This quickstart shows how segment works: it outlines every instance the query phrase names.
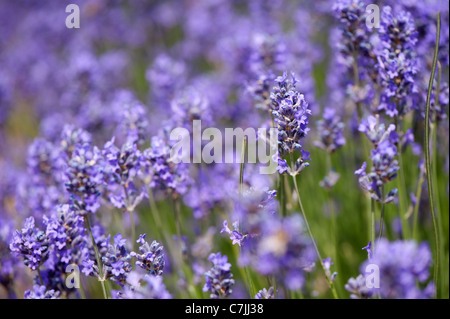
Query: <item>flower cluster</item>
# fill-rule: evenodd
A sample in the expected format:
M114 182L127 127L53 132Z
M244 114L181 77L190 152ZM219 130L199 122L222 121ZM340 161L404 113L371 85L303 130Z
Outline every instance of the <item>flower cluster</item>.
M267 290L268 289L264 288L258 292L255 296L255 299L275 299L275 296L274 289L275 288L271 287Z
M359 130L364 133L373 144L374 148L371 152L370 158L372 162L370 173L366 173L367 165L366 161L362 164L361 168L355 171L355 175L358 175L360 187L364 190L370 193L371 198L384 203L392 202L395 198L397 192L396 188L386 193L384 187L386 183L396 178L398 172L400 168L398 162L395 158L398 154L396 145L400 142L395 129L395 125L391 124L386 130L384 124L380 123L378 117L369 116L367 119L363 119L360 125Z
M345 138L343 135L343 131L345 124L341 120L340 116L336 114L336 109L330 108L325 108L323 112L323 120L317 121L317 129L319 136L319 140L314 143L314 145L330 153L334 152L345 144Z
M164 255L163 251L164 247L156 241L154 241L150 244L145 241L146 234L142 234L136 242L140 244L139 251L141 253L131 252L130 256L136 258L136 264L143 269L150 275L157 276L161 276L163 272L165 264Z
M410 13L402 11L396 16L394 16L390 7L384 7L382 12L379 33L381 47L377 56L377 67L379 74L379 81L383 88L379 110L383 110L391 117L401 117L409 111L408 99L410 98L411 94L415 93L414 78L417 71L414 47L417 41L417 32L415 28L414 22Z
M397 147L387 139L381 142L371 153L372 167L370 172L366 174L367 162L363 163L360 169L356 170L355 173L359 178L359 183L362 189L369 192L371 197L379 202L388 203L393 201L397 192L396 188L385 194L384 185L395 178L399 169L398 161L394 159L397 154Z
M309 152L305 151L300 143L302 139L306 136L309 130L308 125L311 112L303 95L298 92L295 88L296 80L293 74L291 74L291 79L289 79L286 71L282 76L277 77L275 81L278 85L274 87L271 96L274 120L278 129L278 150L279 154L278 165L278 169L280 173L288 171L287 162L281 158L285 155L300 151L301 155L296 164L296 170L297 172L305 166L305 161L309 160Z
M88 144L78 145L73 151L72 156L68 162L65 172L66 179L65 186L67 191L77 200L84 204L85 204L87 212L95 213L99 207L99 197L101 193L101 188L104 184L103 177L104 177L102 164L103 159L99 149Z
M119 232L115 237L114 235L113 244L109 244L106 252L102 258L102 262L104 271L104 275L108 280L108 278L122 286L126 283L126 279L128 275L132 270L131 259L131 254L127 251L126 246L126 239L123 239Z
M189 179L186 168L182 163L176 164L171 157L171 153L169 145L166 144L163 139L157 136L153 136L151 144L151 147L147 149L143 152L144 170L144 178L149 187L166 191L174 194L174 196L185 193L189 184Z
M367 4L360 0L339 0L334 3L333 8L333 13L336 19L338 19L340 32L339 37L339 41L336 41L338 50L341 58L340 62L352 70L352 65L358 65L358 73L352 75L371 80L374 76L371 68L374 64L373 45L371 39L371 33L366 23L367 19L367 13L366 8ZM360 89L353 86L352 91ZM352 83L355 85L358 83Z
M162 277L158 276L153 276L147 275L141 276L135 272L131 272L127 279L127 283L121 291L113 291L113 298L116 299L171 299L172 297L164 285Z
M207 272L206 271L205 276L206 282L203 288L203 291L210 291L210 299L216 299L225 298L231 295L232 291L235 281L231 272L231 265L228 261L228 257L219 253L213 253L209 256L208 260L212 262L213 264L212 268Z
M390 242L385 239L381 239L375 243L376 249L371 259L361 265L361 272L364 272L368 264L375 265L379 268L379 288L375 287L371 289L373 294L379 294L382 298L395 299L421 299L433 297L434 291L434 282L427 283L430 276L429 270L432 258L431 252L427 244L423 243L418 245L413 241L400 241ZM351 287L362 286L354 283L349 286ZM367 291L358 290L367 296Z
M31 269L34 270L38 269L48 258L49 254L49 239L45 232L36 227L34 217L30 217L25 220L24 226L21 231L17 230L15 231L10 244L10 248L12 252L20 256L24 259L24 264Z
M351 293L350 298L355 299L366 299L370 298L373 294L373 293L372 289L368 288L366 281L366 278L362 275L360 275L355 278L350 278L346 284L345 289Z
M243 247L243 256L241 260L242 264L249 264L260 273L267 276L274 275L290 290L300 290L304 286L306 273L311 270L315 263L316 255L311 239L307 233L302 219L299 214L295 214L286 218L280 218L275 216L268 218L262 223L259 235Z
M137 188L135 180L140 173L140 169L142 158L142 153L137 148L137 144L126 143L119 149L114 143L115 137L104 145L103 156L105 160L104 175L108 190L109 190L108 195L112 204L118 208L126 207L124 208L132 212L142 199L146 192Z
M51 290L47 290L46 286L34 285L32 290L27 290L24 295L25 299L58 299L60 295L60 291Z
M46 234L49 240L49 243L54 247L54 251L57 255L57 260L65 265L68 265L73 263L80 264L86 256L83 256L84 249L88 241L84 218L72 206L71 208L68 204L57 206L57 212L49 218L46 224Z

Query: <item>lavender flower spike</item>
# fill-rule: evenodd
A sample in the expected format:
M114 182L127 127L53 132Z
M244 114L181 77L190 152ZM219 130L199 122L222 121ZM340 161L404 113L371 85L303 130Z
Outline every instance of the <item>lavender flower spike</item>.
M210 299L219 299L228 297L232 292L232 288L235 283L233 276L230 270L231 266L226 255L223 255L219 252L215 254L214 253L210 254L208 260L213 263L213 267L209 271L205 273L206 282L203 288L203 292L210 291Z
M161 276L163 272L165 264L164 255L163 251L164 247L156 241L154 241L150 244L145 241L146 234L144 234L139 236L139 238L136 242L140 244L139 250L141 254L135 252L131 252L131 256L137 258L136 265L137 265L148 272L150 275L157 276Z

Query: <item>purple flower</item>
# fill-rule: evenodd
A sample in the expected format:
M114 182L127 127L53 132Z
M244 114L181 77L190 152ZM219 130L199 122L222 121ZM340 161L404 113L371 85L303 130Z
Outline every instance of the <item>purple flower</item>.
M383 89L381 97L381 103L378 110L383 110L391 117L401 117L409 111L411 102L408 100L415 91L414 83L414 79L417 69L414 49L417 41L417 34L413 19L410 13L403 11L394 16L390 7L386 6L382 11L379 31L380 43L381 48L377 54L377 67L379 74L379 81Z
M141 172L140 170L142 159L142 154L137 148L137 144L126 143L119 149L114 145L115 137L105 144L103 152L103 156L105 160L104 174L108 190L108 195L113 205L119 208L125 207L129 211L133 211L146 194L145 190L139 190L135 185L137 177Z
M274 82L278 83L278 87L274 87L271 96L274 119L278 129L278 150L281 162L281 165L283 168L285 160L280 157L295 152L299 152L302 154L295 164L297 168L303 164L308 158L309 153L305 153L300 142L307 134L309 130L308 125L309 116L311 112L303 95L298 92L295 88L296 80L293 75L291 80L288 79L287 72L284 72L283 76L278 77ZM295 175L295 172L290 173Z
M92 136L86 131L80 128L76 128L72 125L65 125L61 134L61 138L60 147L61 151L67 154L68 158L72 158L72 154L76 147L79 147L86 144L90 144L92 141Z
M359 176L358 180L361 188L365 191L369 192L371 197L376 200L384 203L393 202L398 189L394 189L385 194L384 186L390 181L396 178L399 167L398 162L395 158L397 155L397 147L392 143L398 143L398 135L395 133L393 125L388 130L384 131L384 125L378 125L378 119L370 116L367 121L361 123L360 130L364 132L374 144L375 148L371 152L372 167L369 173L366 172L367 166L366 162L363 163L361 168L355 171L355 175Z
M400 241L390 242L385 239L379 239L375 245L376 249L371 259L365 262L361 266L361 272L364 273L367 265L376 265L379 269L379 288L375 287L371 289L374 294L380 294L382 298L395 299L420 299L433 297L433 282L428 282L430 275L429 271L432 261L432 256L428 245L424 243L418 245L413 241ZM421 288L426 284L426 288Z
M245 237L245 235L243 235L235 229L232 231L230 230L228 226L228 222L225 220L223 223L223 227L220 233L225 232L229 234L233 245L237 243L240 247ZM233 224L234 227L237 227L237 224Z
M258 76L258 79L248 84L247 85L246 89L254 100L255 106L256 108L268 111L268 112L272 112L272 107L270 95L272 89L274 84L275 76L271 73L263 73Z
M113 299L170 299L172 298L171 294L167 291L163 281L162 277L158 276L154 276L148 275L142 276L135 272L131 272L127 279L127 283L123 287L122 291L112 291Z
M10 243L10 250L24 259L24 264L32 270L35 270L47 260L49 255L49 239L45 233L35 226L35 221L33 217L30 217L25 220L24 226L21 231L17 230L14 232L13 237Z
M137 259L136 264L137 265L146 271L151 275L156 276L161 276L163 272L165 264L164 255L164 248L161 244L154 240L151 244L145 241L145 234L139 236L139 238L136 242L142 245L138 248L140 253L131 252L131 256Z
M369 260L371 259L373 254L372 251L372 243L373 242L369 241L368 245L362 248L362 250L366 250L368 254L368 258Z
M154 59L153 64L146 72L146 77L150 85L152 94L155 101L162 104L168 103L172 98L177 90L181 88L181 86L186 80L187 67L183 62L174 59L165 54L160 54Z
M47 290L46 286L34 285L32 290L27 290L24 295L25 299L59 299L60 292L59 291L51 290Z
M95 213L100 206L98 197L101 195L101 188L104 184L103 164L103 159L100 152L97 147L92 147L88 144L83 145L78 145L74 150L70 159L67 164L67 167L65 171L66 182L65 183L66 190L74 196L74 198L84 204L87 211Z
M361 275L360 275L356 278L350 278L346 284L345 285L345 289L351 293L350 298L353 299L366 299L370 298L373 294L373 291L369 288L367 286L365 277Z
M275 299L275 296L274 289L275 288L271 287L267 290L268 289L264 288L258 292L255 296L255 299Z
M132 271L132 266L130 262L131 256L128 252L125 246L126 244L126 239L124 239L120 233L114 235L113 244L109 243L107 249L106 253L102 256L102 262L104 270L104 274L105 278L110 279L115 282L122 286L126 283L127 275Z
M114 102L113 109L117 114L118 125L116 133L116 136L120 137L120 143L125 144L135 144L139 146L143 145L148 137L149 123L147 119L148 117L146 107L139 101L135 98L134 94L130 91L123 90L118 92Z
M67 205L59 205L56 212L47 220L46 234L49 240L49 244L53 246L57 257L60 262L66 265L74 263L81 264L81 262L85 257L83 254L86 244L90 240L87 236L83 217L72 207L66 204Z
M364 133L371 142L376 146L381 142L386 139L388 139L395 144L398 137L395 131L396 128L394 124L390 124L386 130L384 123L380 123L378 114L377 116L368 116L367 119L365 118L362 119L358 129L359 131Z
M370 37L370 31L366 25L367 12L366 11L366 3L359 0L339 0L334 3L333 10L334 15L339 21L339 26L340 32L338 41L336 41L340 56L340 60L346 67L350 68L355 61L359 67L359 73L357 77L370 78L371 67L374 63L372 55L373 47Z
M152 138L151 147L147 149L143 152L143 168L144 172L142 177L149 187L163 190L173 194L173 196L177 196L179 194L184 194L187 190L190 181L187 172L187 167L182 163L175 163L170 156L170 147L164 142L162 138L156 136Z
M242 254L240 260L243 266L249 265L262 275L266 276L275 275L279 281L284 283L289 290L301 290L305 283L305 274L310 270L316 259L316 254L310 238L307 234L302 218L298 214L294 214L286 218L282 218L277 215L265 215L257 224L253 226L252 234L242 247Z
M200 91L193 87L188 87L179 93L178 93L170 103L171 113L170 123L172 127L182 127L188 129L192 133L193 120L202 120L202 125L209 126L213 125L213 120L211 112L210 102Z
M232 265L228 261L228 257L219 252L215 254L214 253L210 254L208 260L212 262L213 264L212 268L207 272L206 271L205 276L206 282L203 288L203 292L210 291L210 299L219 299L228 297L232 292L232 288L235 283L233 276L230 270Z
M323 114L323 120L317 121L317 129L319 136L319 140L315 141L314 145L330 153L334 152L345 144L345 139L343 135L343 131L345 124L341 120L340 116L336 114L336 110L331 108L325 108Z

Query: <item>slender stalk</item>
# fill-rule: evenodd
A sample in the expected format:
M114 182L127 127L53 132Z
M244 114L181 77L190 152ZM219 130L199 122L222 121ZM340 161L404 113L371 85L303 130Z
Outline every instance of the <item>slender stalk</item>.
M240 163L239 180L239 199L242 199L243 194L244 182L244 170L245 156L245 152L247 145L247 137L245 136L242 144L241 155ZM247 266L244 267L246 281L247 281L250 296L252 299L255 295L254 287L252 279L249 270ZM236 252L236 261L237 259L239 253L240 255L240 249L239 247L239 252ZM238 225L240 225L240 221L238 219Z
M440 221L444 220L444 216L442 214L441 204L440 198L441 198L438 186L438 174L437 167L438 169L437 150L437 137L438 127L437 116L437 112L435 111L432 126L430 127L432 138L432 162L435 165L432 165L433 171L433 183L434 181L433 190L435 191L436 211L437 219ZM435 98L435 110L439 107L439 98L440 86L442 74L442 69L441 65L439 61L437 61L437 78ZM438 226L440 243L446 242L443 236L443 223L438 221ZM440 246L440 256L444 256L445 252L445 248L442 243ZM441 258L441 263L440 267L442 272L445 268L445 258ZM441 285L440 295L444 293L443 289L443 285ZM442 278L441 281L442 284Z
M37 270L38 276L40 280L41 286L45 285L44 284L40 270L39 266L36 270Z
M439 225L435 215L436 214L434 203L433 185L431 165L430 150L430 104L433 82L435 75L439 48L440 30L440 12L437 13L437 26L436 41L433 60L433 63L430 77L428 87L426 103L425 124L425 156L426 168L427 184L430 208L430 212L432 219L434 232L435 250L434 275L434 280L436 288L436 295L438 298L439 288L439 276L440 254Z
M129 197L127 190L125 186L123 186L124 194L125 192L126 202L126 208L129 214L130 221L131 227L131 237L132 247L134 250L136 236L135 233L135 225L133 216L133 212L134 208L132 206L130 202Z
M104 299L108 299L106 288L103 275L103 268L99 255L98 248L95 242L95 240L92 233L92 230L90 222L89 217L87 214L85 217L86 226L91 239L94 250L98 268L99 270L100 281L102 288Z
M280 203L280 207L281 213L280 211L281 216L285 216L287 215L286 208L286 192L285 187L284 178L280 177L278 179L279 197Z
M292 193L288 178L288 175L283 175L285 194L287 196L285 196L287 200L284 203L286 207L286 211L288 211L288 208L292 209L294 206L293 198L292 197ZM288 206L289 203L289 207Z
M158 232L160 232L162 228L162 223L160 217L160 213L156 204L155 198L154 197L153 192L151 188L149 188L148 197L149 202L151 211L157 227L158 228Z
M334 258L337 265L337 261L338 255L338 241L337 236L338 232L337 230L336 211L335 213L333 198L331 193L331 189L328 190L328 195L329 199L328 199L331 218L332 228L332 234L334 242ZM327 163L327 168L328 172L331 172L332 168L331 156L330 152L326 152L327 156L326 155Z
M400 168L398 174L397 182L398 196L398 200L400 211L400 218L402 225L402 234L404 239L409 239L409 230L408 223L406 219L407 207L406 191L405 174L405 169L401 147L400 142L398 145L398 160ZM399 119L397 116L395 119L395 129L398 135L400 131L399 123Z
M323 260L319 251L313 235L312 233L308 222L306 216L302 203L299 190L297 184L296 175L292 175L294 183L294 186L297 193L298 201L301 213L302 213L305 224L308 232L311 239L317 255L319 259L322 268L325 274L326 279L329 286L335 299L339 299L335 288L333 284L328 276L327 272L323 263Z
M86 299L86 295L85 292L81 278L80 277L79 284L80 284L79 291L82 299Z
M183 260L182 244L181 231L181 220L180 205L179 200L177 197L174 201L174 212L176 229L177 239L178 247L179 245L180 260Z
M154 220L156 224L157 231L159 236L163 238L168 247L167 252L171 255L172 259L184 272L188 278L188 281L190 285L187 290L192 293L195 293L197 298L202 298L202 292L198 291L193 283L191 268L187 267L182 257L182 253L179 254L175 253L178 250L174 248L176 244L171 237L165 232L163 230L160 212L157 206L152 189L150 187L148 194L148 199L150 207L151 212ZM178 234L182 231L177 231ZM175 205L174 210L177 209ZM175 216L178 213L174 213Z
M383 201L381 205L380 224L379 234L378 238L381 239L383 231L384 223L385 204L384 201L384 184L382 187L382 199Z
M419 240L418 231L418 214L422 192L422 188L424 180L424 175L422 171L421 170L416 193L416 202L413 209L413 231L412 238L418 241Z
M132 246L134 249L136 239L135 230L135 225L134 221L133 212L132 210L129 210L129 215L131 226L131 234Z
M242 196L243 190L243 185L244 185L243 181L243 177L245 157L245 152L247 144L247 137L245 136L243 140L242 148L241 153L240 165L239 180L239 196Z
M371 199L371 238L371 245L372 254L376 253L375 252L375 200L373 199Z

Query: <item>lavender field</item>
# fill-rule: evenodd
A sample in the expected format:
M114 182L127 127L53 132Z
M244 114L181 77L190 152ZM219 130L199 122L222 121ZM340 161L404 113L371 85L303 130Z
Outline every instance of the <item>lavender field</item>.
M248 0L185 0L147 1L105 0L49 1L0 1L0 299L427 299L449 299L449 1L365 0Z

